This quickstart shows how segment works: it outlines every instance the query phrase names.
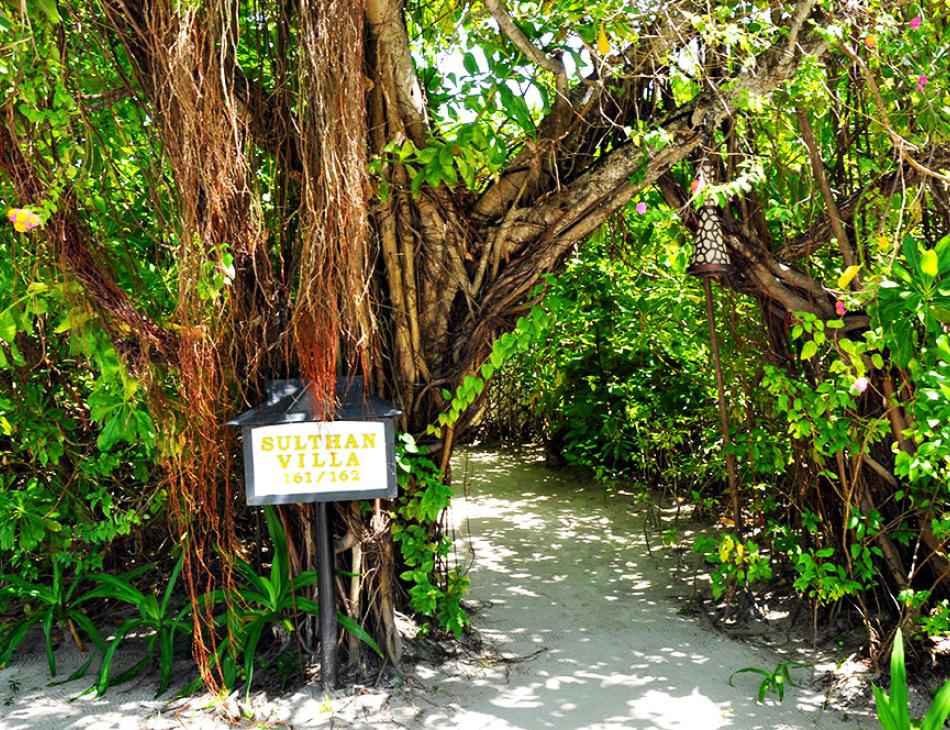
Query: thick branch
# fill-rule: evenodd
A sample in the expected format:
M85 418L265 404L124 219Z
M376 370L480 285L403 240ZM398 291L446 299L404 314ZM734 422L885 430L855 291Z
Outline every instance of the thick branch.
M802 55L823 52L826 46L818 36L805 34L798 43L787 38L761 55L754 69L735 78L723 92L704 93L680 109L662 125L668 144L661 149L627 144L614 150L569 184L520 214L510 233L515 255L487 291L481 307L467 318L464 329L472 333L460 358L461 367L479 362L491 340L491 334L504 324L517 303L523 300L541 274L553 270L563 259L572 246L588 235L641 191L656 181L659 176L684 159L701 143L706 125L715 125L733 113L737 100L744 96L768 93L793 76ZM804 0L797 9L792 22L809 15L815 4L814 0ZM800 307L813 311L815 305L796 297L790 297Z
M397 104L408 136L420 147L425 144L428 128L428 122L424 100L410 53L401 0L368 0L366 7L366 17L371 37L377 53L376 68L390 75L390 83L385 86L395 90Z
M561 239L561 245L571 245L595 229L635 195L657 180L662 173L690 154L701 142L701 130L707 125L715 126L732 113L737 99L747 93L759 95L767 93L793 76L798 64L787 61L787 46L783 43L764 53L754 71L737 77L726 94L703 93L691 103L678 110L662 127L669 142L666 148L655 150L627 144L607 155L602 162L546 201L534 207L524 219L522 234L526 240L533 238L546 241ZM803 53L822 52L825 47L824 41L810 37L802 46ZM637 183L629 181L635 176Z

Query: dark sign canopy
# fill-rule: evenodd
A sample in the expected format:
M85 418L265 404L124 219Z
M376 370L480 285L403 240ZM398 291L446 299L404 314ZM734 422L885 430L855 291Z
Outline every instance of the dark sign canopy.
M313 415L317 410L310 384L297 379L271 380L265 383L266 398L265 402L227 421L227 425L240 427L314 421ZM337 378L335 420L364 420L399 417L403 412L390 402L364 392L364 380L360 376Z

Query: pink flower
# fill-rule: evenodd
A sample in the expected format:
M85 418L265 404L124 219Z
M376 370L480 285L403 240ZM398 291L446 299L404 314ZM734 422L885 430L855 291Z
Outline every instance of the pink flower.
M699 176L692 181L690 188L691 192L695 193L702 189L704 186L702 179Z
M909 23L910 30L917 30L921 26L922 22L922 18L918 15L913 18Z
M636 212L642 215L646 213L647 207L646 203L641 201L636 206Z
M845 305L842 301L838 300L835 305L835 312L839 317L843 317L847 311Z
M853 389L858 393L863 393L867 390L869 383L868 379L862 376L856 379L853 384Z
M928 77L925 75L920 75L917 80L916 90L919 92L923 92L928 82Z

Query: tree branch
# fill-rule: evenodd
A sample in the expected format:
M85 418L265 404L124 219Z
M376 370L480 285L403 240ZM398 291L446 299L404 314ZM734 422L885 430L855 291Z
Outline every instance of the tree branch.
M903 158L897 170L883 175L863 189L837 202L838 215L843 222L848 222L854 217L861 201L872 189L888 197L894 196L896 189L921 183L926 176ZM776 250L775 254L778 259L786 262L809 256L829 244L831 238L834 233L830 215L827 211L808 229ZM939 145L931 150L927 156L933 166L942 167L950 165L950 145Z
M640 117L635 107L646 88L657 95L659 70L673 49L689 42L695 34L692 24L694 6L688 1L664 8L664 14L656 19L654 32L645 31L638 42L622 50L623 65L610 79L600 80L596 71L569 90L567 104L555 105L539 125L536 141L526 143L524 148L481 196L471 211L472 218L481 222L492 222L507 218L516 198L523 203L532 202L567 180L564 170L567 161L576 162L579 150L586 150L585 160L591 160L591 151L597 149L597 140L611 129L619 129L625 122L624 113L631 114L630 109L620 109L624 102ZM613 107L611 115L606 113L608 106ZM543 174L545 186L539 185Z
M736 271L725 279L725 283L737 291L756 295L777 305L776 309L784 314L793 311L807 311L823 317L833 317L832 295L816 280L802 272L777 260L757 229L748 222L734 219L725 209L721 221L727 246ZM699 226L699 220L690 207L686 191L667 173L660 178L661 191L666 202L673 209L679 211L684 226L691 232L695 234Z
M703 93L678 110L661 127L670 143L662 149L653 149L627 144L606 155L601 162L543 203L536 205L524 219L521 235L526 242L534 238L540 241L562 239L561 245L570 245L594 230L635 195L656 181L663 172L686 157L701 143L703 127L717 125L733 112L738 98L747 93L758 95L768 93L793 76L798 64L786 61L787 47L783 42L763 53L754 70L735 78L727 94ZM827 45L819 39L811 37L802 42L801 53L821 53ZM629 181L635 176L637 183Z
M497 22L502 33L526 56L536 64L554 74L558 98L557 103L569 103L568 82L565 68L561 61L547 55L538 48L524 35L500 0L482 0L485 6Z
M797 113L802 139L805 144L814 176L827 209L827 216L846 267L851 267L858 263L842 220L841 215L827 180L824 169L824 165L817 142L807 112L803 109L798 109ZM854 288L859 287L859 278L854 276Z
M666 146L653 148L628 143L607 154L567 185L521 212L508 235L516 251L510 262L486 290L482 305L466 319L463 329L472 333L459 359L462 365L478 362L491 340L492 333L506 323L512 309L527 296L540 274L551 271L562 261L572 246L592 232L640 192L658 180L661 175L686 157L701 144L704 128L717 124L732 114L741 96L766 94L793 76L803 55L823 52L827 46L816 34L796 32L796 41L785 39L762 54L753 70L734 78L725 92L705 92L676 111L659 127L665 132ZM788 305L811 311L821 307L789 292ZM802 13L807 18L815 6L815 0L804 0L797 9L792 22L797 24ZM749 261L758 276L773 276L759 261Z
M899 135L892 125L878 85L872 73L864 62L846 43L841 43L840 48L845 55L854 62L864 76L867 83L872 93L872 98L880 116L873 120L879 124L888 135L901 157L920 173L946 183L950 183L950 176L935 171L921 164L911 155L909 150L917 150L917 147Z

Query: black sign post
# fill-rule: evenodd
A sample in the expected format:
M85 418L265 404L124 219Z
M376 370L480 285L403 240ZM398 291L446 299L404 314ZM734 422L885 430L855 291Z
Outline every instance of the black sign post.
M322 667L324 689L329 691L335 688L337 673L337 626L333 566L333 552L330 527L327 512L326 502L318 502L316 505L317 519L318 581Z
M364 393L362 377L338 378L336 389L336 406L333 420L315 421L313 414L318 412L310 386L299 379L272 381L266 385L266 402L226 422L242 428L247 501L249 505L284 504L315 502L317 518L317 556L322 670L324 689L333 690L337 676L337 626L333 569L334 553L326 502L396 497L395 432L394 421L402 412L392 404Z

